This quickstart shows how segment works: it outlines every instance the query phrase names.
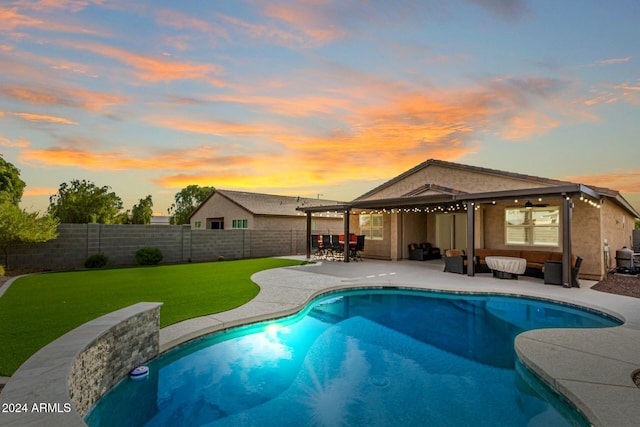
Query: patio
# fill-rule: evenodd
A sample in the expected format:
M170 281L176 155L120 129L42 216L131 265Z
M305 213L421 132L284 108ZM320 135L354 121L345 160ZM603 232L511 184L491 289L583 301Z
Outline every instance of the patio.
M270 319L294 313L317 295L332 290L362 287L401 287L462 292L496 293L549 299L588 307L623 319L626 323L621 327L601 329L561 329L528 331L517 338L516 347L521 358L528 366L569 399L596 425L609 426L633 426L640 417L640 391L632 380L632 374L640 369L640 300L591 290L595 282L583 281L582 287L567 289L560 286L544 285L541 279L522 277L518 281L497 279L488 274L478 274L473 277L442 272L443 262L439 260L422 262L365 260L361 263L327 262L260 272L251 278L262 287L259 295L249 303L234 310L187 321L160 330L161 352L203 334L245 323Z

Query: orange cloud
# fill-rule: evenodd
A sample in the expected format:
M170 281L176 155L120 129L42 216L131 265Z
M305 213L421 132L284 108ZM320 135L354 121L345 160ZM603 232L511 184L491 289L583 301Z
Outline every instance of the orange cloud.
M28 140L20 138L14 141L12 141L0 134L0 146L9 147L25 148L29 146L31 144ZM0 116L2 116L3 112L0 112Z
M640 194L640 170L617 170L611 173L591 174L565 177L560 179L572 182L581 183L587 185L595 185L600 187L604 187L616 190L625 193L636 193Z
M67 119L55 116L37 114L27 113L11 113L15 116L20 117L26 120L33 122L43 122L64 124L73 125L77 125L78 123Z
M244 105L252 109L257 109L267 111L271 113L291 117L300 117L321 114L327 114L342 110L353 108L352 101L346 98L326 96L314 96L312 95L300 97L252 96L253 95L222 95L206 98L213 102L222 102L240 104Z
M34 165L66 167L76 167L86 169L106 171L129 170L172 170L185 171L202 169L206 170L214 166L218 168L227 168L239 163L246 162L245 156L227 156L214 148L206 146L160 152L153 155L145 156L125 150L105 151L96 152L82 149L63 147L52 147L44 149L28 148L21 152L20 161ZM252 161L253 157L247 156Z
M49 196L57 193L58 189L58 188L36 187L31 187L27 186L24 191L23 196Z
M14 7L8 8L0 5L0 32L13 32L20 28L36 28L41 30L48 31L67 33L88 34L99 35L98 31L82 27L43 20L19 12L19 7Z
M498 133L502 138L513 141L527 140L534 136L543 135L562 124L558 121L545 114L535 111L529 111L517 116L509 118L502 129Z
M486 132L487 123L492 123L495 132L516 141L548 132L559 125L559 121L532 109L521 100L530 92L553 92L549 85L542 81L526 82L510 82L483 90L459 90L420 92L412 88L360 77L354 74L361 84L341 91L334 97L312 96L279 100L275 97L251 96L217 96L209 101L241 103L248 109L256 108L294 118L314 116L314 108L330 114L340 110L341 122L336 122L335 129L323 135L312 134L310 128L300 125L294 120L286 127L262 126L258 124L201 121L176 117L154 117L146 120L160 127L226 137L251 137L256 147L260 147L261 141L269 144L269 149L264 148L265 155L255 155L258 161L252 162L245 158L225 169L212 173L210 169L176 170L158 180L164 185L179 186L190 180L201 182L214 182L221 186L245 188L257 180L275 188L281 186L291 187L291 176L295 176L300 185L334 185L354 177L364 180L379 180L381 169L389 176L402 172L425 158L443 158L455 160L475 152L478 148L475 138L479 132ZM349 174L332 173L336 166L347 163L349 167ZM514 108L515 99L521 104L519 108Z
M220 66L213 64L201 64L195 63L174 61L165 56L160 58L141 55L122 49L98 43L78 43L76 44L70 44L71 47L82 50L86 50L99 55L114 59L133 68L137 77L143 81L152 83L173 81L176 80L199 80L206 81L217 86L225 86L221 80L211 77L211 74L217 74L223 70Z
M129 98L124 96L110 94L83 89L69 88L43 88L5 85L0 85L0 96L8 97L32 104L41 105L55 105L68 106L87 109L94 111L100 111L109 106L126 103Z
M278 127L270 124L245 124L228 121L214 120L196 120L177 117L155 116L144 118L145 121L155 126L169 129L179 131L221 136L247 137L250 136L266 136L283 132L283 128Z

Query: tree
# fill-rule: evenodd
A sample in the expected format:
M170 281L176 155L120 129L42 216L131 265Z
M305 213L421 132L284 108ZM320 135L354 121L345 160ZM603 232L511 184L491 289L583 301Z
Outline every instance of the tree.
M0 246L4 253L4 263L6 268L9 269L8 260L10 251L13 246L17 244L44 242L56 238L58 235L57 229L58 221L54 218L50 216L41 216L37 213L29 213L21 209L15 204L5 201L0 203Z
M169 209L169 214L172 214L171 223L175 225L188 224L190 215L196 208L199 205L214 191L214 187L209 187L207 186L201 187L197 185L189 185L178 192L175 196L175 202Z
M125 210L127 211L122 211L120 212L114 217L113 224L132 224L131 219L131 215L129 210Z
M97 187L94 183L83 180L73 180L69 183L65 183L61 184L57 194L50 197L49 213L58 218L61 223L103 223L108 224L113 223L118 213L122 208L122 200L114 192L110 192L110 186Z
M0 203L4 200L15 205L18 205L22 197L25 186L25 182L20 179L20 171L13 164L5 161L0 154Z
M138 204L133 206L132 211L131 224L150 224L153 213L153 206L152 197L153 196L149 195L145 198L140 200Z

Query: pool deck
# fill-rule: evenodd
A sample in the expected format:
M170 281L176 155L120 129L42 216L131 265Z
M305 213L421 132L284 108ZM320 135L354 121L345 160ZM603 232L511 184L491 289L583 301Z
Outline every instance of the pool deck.
M544 285L541 279L522 277L518 280L500 280L488 274L480 274L473 277L443 272L443 261L381 261L367 259L363 262L346 263L327 261L292 267L279 268L256 273L251 279L260 286L260 292L253 300L233 310L183 321L160 330L160 351L165 351L197 337L243 324L283 317L298 312L314 297L333 290L374 287L390 287L527 296L582 306L597 310L618 318L625 322L622 326L598 329L552 329L528 331L518 336L515 345L519 356L524 363L574 404L596 426L640 426L640 390L632 380L633 373L640 370L640 299L594 291L589 288L596 282L581 281L581 288L564 288L560 286ZM24 385L25 391L42 386L47 372L37 377L30 377ZM11 423L0 414L0 425L22 425ZM0 377L0 388L9 379ZM10 283L6 283L0 292L5 291ZM66 388L66 384L58 384L59 388ZM32 425L46 425L40 423L41 419Z
M179 344L199 336L243 324L285 316L297 312L316 296L329 291L362 287L395 287L462 292L494 293L542 298L588 307L619 318L625 322L623 326L600 329L554 329L527 331L516 339L516 350L524 363L574 404L596 426L635 426L640 424L640 390L633 382L632 375L640 369L640 299L599 292L589 289L596 282L582 281L581 288L564 288L560 286L544 285L541 279L522 277L518 280L502 280L494 278L489 274L479 274L474 277L442 272L442 261L367 261L346 263L327 261L301 266L283 268L259 272L251 278L262 288L257 297L241 307L225 312L189 320L164 328L160 332L161 351L165 351Z

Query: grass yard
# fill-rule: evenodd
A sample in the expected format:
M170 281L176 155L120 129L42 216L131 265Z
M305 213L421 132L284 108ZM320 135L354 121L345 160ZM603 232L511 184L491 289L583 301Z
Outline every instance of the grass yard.
M258 294L260 288L249 279L253 273L267 269L302 264L301 261L273 258L160 266L35 274L16 280L0 299L0 376L11 376L20 365L39 349L69 331L86 322L118 309L140 302L162 302L160 323L162 327L187 319L228 310L246 303Z

